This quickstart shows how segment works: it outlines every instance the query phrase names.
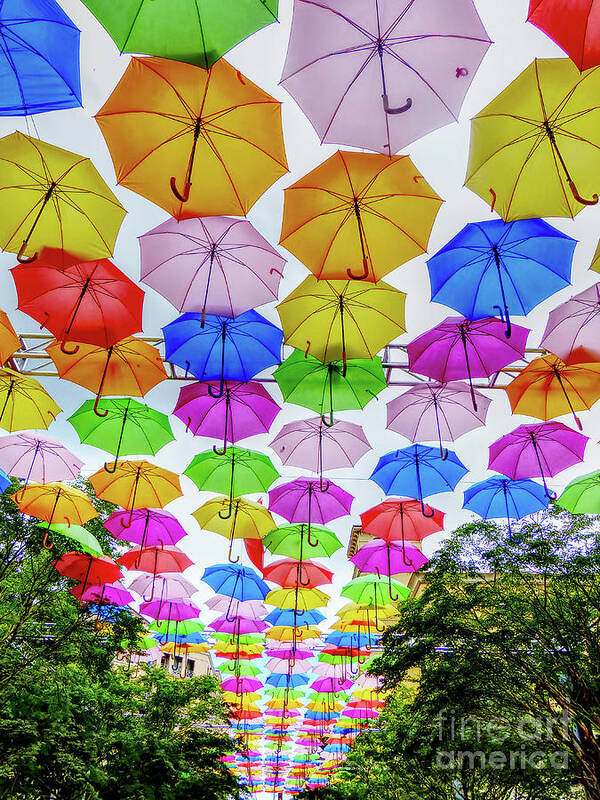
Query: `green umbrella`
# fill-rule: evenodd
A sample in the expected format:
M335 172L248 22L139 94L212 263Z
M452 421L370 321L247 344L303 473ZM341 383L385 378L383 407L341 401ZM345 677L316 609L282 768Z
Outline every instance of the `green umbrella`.
M262 540L264 546L274 555L282 555L293 559L299 562L303 561L306 556L306 550L310 549L310 555L317 557L328 557L341 548L342 544L334 533L324 527L315 525L300 524L277 527L264 536Z
M195 64L207 69L231 48L261 28L277 20L278 0L82 0L107 31L122 53L142 53Z
M212 449L201 453L195 456L184 472L197 486L201 490L227 494L229 499L228 510L219 510L219 516L225 520L232 515L233 498L245 494L266 491L279 476L270 459L262 453L237 447L229 447L225 453L215 454Z
M156 631L162 635L186 636L192 634L202 632L205 626L198 619L193 620L175 621L154 621L149 626L150 631Z
M570 482L556 501L557 505L574 514L595 514L600 513L600 469L576 479Z
M223 673L230 673L240 677L253 676L261 674L262 670L258 667L246 661L237 660L237 664L233 660L226 663L224 663L218 666L218 670Z
M382 606L389 602L390 598L389 592L390 590L389 583L387 578L378 578L374 575L361 575L347 583L341 591L341 594L356 603L377 606ZM411 594L411 590L404 585L396 581L392 581L392 588L404 601Z
M68 420L75 429L82 443L97 447L116 456L112 467L104 466L106 472L115 473L119 456L156 454L163 446L174 439L168 416L130 398L101 399L96 406L103 413L99 417L94 408L94 400L87 400Z
M362 409L387 386L382 364L381 358L365 359L351 359L347 361L345 373L342 361L323 363L299 350L295 350L273 373L286 402L290 402L308 408L321 414L325 425L332 427L334 411L358 409Z
M331 693L315 692L311 692L308 696L308 701L319 701L323 700L323 696ZM350 695L345 692L341 691L335 693L335 699L338 700L347 702L350 698Z
M221 641L233 643L248 644L257 644L264 643L265 638L263 633L253 633L243 634L238 636L231 633L226 633L212 632L211 630L210 634L211 638L217 641Z
M288 689L284 688L266 687L263 692L265 696L270 696L279 699L283 698L287 695L291 699L295 699L306 698L303 689L299 688L292 688Z
M74 524L51 524L49 525L45 524L37 526L43 528L46 532L44 539L44 547L51 547L46 544L48 531L52 531L76 542L80 550L96 557L103 555L101 546L97 539L84 527Z

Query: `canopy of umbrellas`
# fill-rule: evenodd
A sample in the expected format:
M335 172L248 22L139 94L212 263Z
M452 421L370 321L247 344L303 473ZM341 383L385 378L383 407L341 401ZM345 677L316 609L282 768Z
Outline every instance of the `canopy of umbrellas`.
M444 515L424 499L456 488L468 469L446 444L485 423L491 400L472 385L523 359L530 330L513 322L569 283L576 241L539 217L571 217L597 200L600 183L600 45L585 33L590 1L530 0L530 20L554 37L572 58L535 60L473 120L466 182L500 217L469 224L427 261L433 300L457 312L407 345L409 370L425 379L387 403L387 427L413 444L382 455L370 478L389 498L369 510L354 508L352 496L328 477L331 469L354 468L371 447L361 426L338 418L339 412L367 407L387 385L380 351L404 333L404 293L383 281L386 274L424 252L442 200L399 148L455 119L490 42L472 0L294 1L293 21L282 83L324 141L364 151L340 150L286 189L280 244L311 272L277 307L280 328L254 309L277 300L286 260L244 217L260 196L287 171L280 104L221 57L229 48L277 18L277 0L225 0L198 8L191 0L173 14L168 0L83 0L123 52L136 54L96 117L113 161L117 182L162 207L171 217L140 237L141 282L167 299L180 314L163 329L166 361L189 376L172 411L193 435L213 441L183 471L201 491L215 494L193 514L200 528L229 538L229 562L207 567L202 579L215 594L205 605L218 616L211 623L193 598L199 588L182 575L192 562L177 545L189 533L165 506L182 494L179 475L146 460L174 438L168 416L136 400L169 376L160 352L140 337L144 291L109 260L125 210L89 159L16 131L0 140L0 245L19 261L12 269L20 309L56 337L46 350L60 377L86 388L94 395L68 418L82 442L113 457L89 479L97 496L121 507L104 524L114 537L133 546L114 562L83 526L97 514L87 495L72 486L83 464L58 441L43 434L61 410L39 382L18 370L12 356L23 345L5 313L0 320L0 405L2 489L16 476L23 486L11 496L20 511L46 527L46 548L57 531L74 543L54 561L60 575L79 581L70 592L110 621L110 606L131 606L148 621L148 634L133 661L208 651L218 666L239 750L228 762L249 791L297 791L326 783L359 732L377 716L384 700L363 665L410 590L393 577L416 571L427 561L420 548L423 538L444 528ZM577 414L600 398L600 283L553 308L536 357L505 387L513 412L533 417L491 445L488 466L498 474L465 490L464 507L488 519L516 520L547 507L554 495L546 480L583 459L587 441ZM5 0L1 6L0 114L27 115L80 106L79 31L54 0ZM360 514L361 530L372 538L351 558L359 573L342 588L345 604L328 632L320 628L333 574L322 562L343 546L327 523ZM557 501L572 512L600 512L600 472L573 480ZM281 409L279 396L302 417L271 432ZM252 435L270 433L269 453L238 446ZM282 484L271 454L300 474ZM242 566L232 547L240 538L253 568ZM269 376L274 366L274 395L257 377ZM568 413L575 428L553 420Z

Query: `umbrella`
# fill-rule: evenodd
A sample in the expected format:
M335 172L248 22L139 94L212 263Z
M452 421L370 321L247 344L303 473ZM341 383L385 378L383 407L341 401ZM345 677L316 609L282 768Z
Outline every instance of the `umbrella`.
M556 502L558 506L565 509L573 514L596 514L600 513L600 470L595 471L579 477L570 482L566 487Z
M177 219L228 214L243 217L270 185L287 172L281 122L281 104L254 84L224 60L220 60L207 72L195 66L161 58L132 58L124 74L96 118L113 160L118 182L160 206Z
M24 376L13 370L5 367L0 369L0 427L11 432L23 430L29 428L40 428L47 429L62 409L54 401L37 380L28 376Z
M182 221L168 220L139 238L141 254L141 279L171 302L179 312L194 312L232 317L277 299L279 285L286 261L258 232L247 220L224 217L210 217Z
M558 422L549 422L523 425L494 442L489 449L489 467L511 478L524 478L541 477L548 497L556 497L546 487L546 477L551 477L583 460L588 438Z
M412 499L402 498L398 499L392 498L383 502L361 514L361 528L362 532L387 542L397 541L406 542L419 542L429 535L443 530L444 522L444 513L426 505L424 514L420 502Z
M45 349L55 365L60 378L64 378L88 389L96 394L94 409L98 416L108 416L108 410L98 411L98 405L101 395L118 395L143 396L161 381L166 380L167 376L161 356L156 348L141 340L129 336L106 349L91 345L80 345L77 354L65 354L58 342L54 342Z
M118 398L116 399L105 399L96 404L91 400L87 400L68 420L74 427L82 444L86 444L100 448L115 455L114 465L109 468L106 463L103 469L113 474L117 467L119 456L155 454L170 441L174 439L167 415L142 404L130 398Z
M204 383L195 383L185 386L181 389L174 413L195 435L223 439L223 454L227 447L228 441L234 443L250 436L267 432L281 408L259 382L236 382L224 381L222 394L218 384ZM213 446L214 451L218 454L218 450Z
M83 462L73 454L57 440L49 437L41 437L31 433L22 433L0 437L0 467L6 474L22 479L28 484L30 480L38 483L59 482L65 480L74 480L78 475Z
M514 361L523 358L529 330L512 324L511 337L508 341L504 335L504 325L501 320L490 318L472 321L462 317L448 317L441 323L418 337L408 344L407 348L410 370L442 382L468 378L474 411L478 410L475 392L472 384L473 378L488 377Z
M310 555L317 557L328 557L341 548L342 544L333 532L319 525L310 525L302 523L299 524L275 527L263 537L263 544L272 554L286 556L300 563L300 569L308 548L310 548ZM294 493L290 507L286 502L286 491L277 502L283 503L286 514L295 515L293 508L293 501L303 502L303 494L297 494L298 490L295 486L292 490Z
M403 546L394 542L383 542L376 540L371 540L362 546L350 559L360 571L376 573L379 578L381 573L389 576L409 572L415 572L429 560L417 547ZM398 596L392 597L390 587L390 596L394 600L399 600Z
M377 356L372 359L350 359L345 365L340 361L323 364L312 356L304 356L301 350L296 350L275 370L274 375L285 401L301 405L323 415L323 423L330 428L334 423L333 410L362 409L387 386L381 359Z
M111 254L119 227L126 212L107 186L89 159L25 135L18 131L0 139L0 164L2 168L2 224L0 228L0 245L2 249L17 253L18 260L23 263L34 261L43 246L63 249L73 256L81 259L100 258Z
M47 544L47 537L50 531L58 534L76 543L79 550L94 556L102 556L102 548L96 537L85 528L79 525L70 523L50 523L37 526L46 529L43 544L48 549L52 549ZM55 508L55 516L57 516Z
M326 487L321 489L319 482L310 478L301 477L293 481L280 485L269 491L269 508L271 512L278 514L288 521L294 523L307 523L307 541L310 545L313 540L310 536L312 524L322 525L333 520L350 514L353 496L335 484L328 481Z
M294 587L299 584L308 588L313 588L320 585L332 583L333 573L322 566L310 560L305 560L281 559L270 564L263 568L263 577L267 580L274 582L285 588ZM276 623L269 620L274 624L291 624L288 622Z
M374 575L361 575L353 579L342 588L341 594L356 603L372 605L376 613L393 598L404 600L410 596L412 590L398 582L390 579L385 580ZM376 618L375 623L378 630L378 622Z
M229 539L229 547L228 560L232 563L238 563L239 557L232 559L232 547L234 539L253 539L260 540L269 531L275 527L275 523L269 511L261 504L242 498L236 498L233 502L233 513L229 513L230 500L226 497L221 497L208 501L192 514L202 529L214 532Z
M555 41L570 57L582 72L600 64L600 50L595 21L597 13L597 3L593 0L576 0L568 4L568 14L565 14L565 6L555 0L529 0L528 21L543 31Z
M133 597L120 583L102 583L104 584L90 585L84 590L83 584L70 588L69 592L79 600L82 604L86 603L109 604L124 607L135 601Z
M598 203L597 187L600 181L597 127L598 108L596 100L600 85L600 72L594 67L582 75L571 60L551 58L535 60L506 88L473 119L469 158L465 185L488 201L505 221L535 217L574 217L584 206Z
M102 524L115 538L140 544L141 548L156 545L174 545L187 534L175 516L168 511L149 508L144 508L132 511L116 511Z
M491 400L481 393L473 389L476 408L473 407L471 391L464 383L457 381L447 383L429 382L414 386L392 400L387 405L387 428L401 434L412 441L438 441L441 455L445 457L448 451L442 444L443 440L453 441L468 432L484 425Z
M243 634L259 632L265 630L268 626L268 624L259 619L248 619L243 617L237 616L230 618L228 614L214 620L208 627L217 631L238 634Z
M218 564L213 566L205 568L202 580L210 586L216 594L224 594L239 601L252 600L264 600L269 591L267 584L251 569L234 564Z
M180 574L175 572L169 573L164 573L159 576L153 572L151 574L138 576L135 580L132 581L128 588L143 596L145 600L152 600L157 595L163 601L169 601L189 598L198 591L198 588ZM150 591L150 597L144 597Z
M219 390L207 389L214 399L225 394L225 380L246 382L268 367L281 362L282 331L255 311L251 310L233 319L208 314L203 323L201 314L185 313L163 328L166 359L190 372L200 380L220 380Z
M289 47L281 82L302 108L322 141L383 152L389 156L423 135L457 119L465 95L490 42L472 0L460 0L451 5L437 0L426 0L416 3L357 3L350 6L343 0L326 0L317 3L310 0L296 0Z
M280 242L304 263L318 279L358 279L376 281L400 265L426 251L432 226L442 201L422 177L407 156L388 157L380 155L339 151L284 191L284 212Z
M227 51L259 29L277 20L278 0L225 0L216 6L209 4L198 4L193 0L185 0L174 9L171 0L160 0L147 4L134 0L122 0L117 8L110 0L82 0L85 4L107 30L121 53L144 53L190 63L209 69Z
M570 412L581 431L582 425L575 412L590 408L600 396L600 363L573 363L572 358L566 363L553 354L547 354L530 362L504 389L507 393L513 413L533 416L544 421Z
M30 484L19 490L11 496L21 513L35 517L48 523L48 529L53 522L66 522L67 526L75 524L81 525L99 515L88 496L84 492L61 483L47 483L45 484Z
M305 351L305 355L311 354L324 363L342 359L344 375L348 358L371 358L380 350L404 332L404 303L406 295L382 281L362 284L346 280L322 280L310 275L290 294L278 304L277 310L281 320L285 343Z
M219 612L230 612L235 616L240 616L248 618L258 618L266 615L267 611L266 607L261 601L257 600L237 601L231 602L231 597L215 595L206 601L206 606L211 610Z
M578 351L584 351L596 360L600 360L600 282L587 289L555 307L549 314L547 324L541 341L540 346L554 354L564 361Z
M506 323L505 337L511 337L511 314L526 315L539 303L569 284L575 240L540 219L529 219L506 223L496 220L468 224L449 242L427 261L431 285L431 300L450 306L470 320L498 316Z
M139 549L135 548L123 554L117 559L118 563L130 570L148 572L155 576L161 573L177 573L183 571L194 563L180 550L176 546L160 545Z
M0 73L2 77L0 84L0 116L28 115L55 110L82 106L79 63L79 30L54 0L6 0L0 9L1 43Z
M0 310L0 363L5 364L15 352L21 348L23 344L20 338L16 333L12 324L6 312Z
M421 511L424 516L431 517L435 516L435 510L426 511L423 500L425 496L453 490L468 471L454 452L449 451L445 460L442 458L437 448L416 444L403 449L390 452L380 458L370 478L381 487L386 494L401 494L416 498L421 503Z
M470 486L465 492L463 508L473 511L485 519L507 518L509 536L512 540L510 518L518 520L528 515L547 508L549 501L547 489L531 480L511 480L503 476L495 476ZM514 542L520 541L520 537L515 537Z
M142 603L140 607L140 614L159 620L166 620L169 622L179 622L195 618L199 615L200 609L192 603L182 600L167 601L160 599Z
M106 556L95 557L91 555L78 552L67 552L56 559L53 564L58 573L64 577L70 578L81 582L81 591L83 596L88 585L102 585L106 583L111 584L118 580L122 577L119 567L110 557Z
M242 494L267 491L269 487L279 476L269 458L260 452L235 447L231 447L223 454L217 455L211 450L196 455L184 471L185 475L191 479L201 491L228 492L228 509L220 515L223 520L233 516L233 499Z

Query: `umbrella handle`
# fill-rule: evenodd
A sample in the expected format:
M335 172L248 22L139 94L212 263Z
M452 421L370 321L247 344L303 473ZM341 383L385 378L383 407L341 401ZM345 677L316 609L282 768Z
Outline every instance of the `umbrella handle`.
M307 538L306 539L307 543L310 547L314 548L318 547L319 543L319 540L317 539L313 541L311 538L311 534L310 530L307 534Z
M232 501L231 503L232 498L230 498L229 505L228 509L227 509L226 513L223 513L223 509L219 510L218 514L220 518L225 520L230 518L232 515Z
M347 276L352 280L366 280L369 276L369 265L368 260L365 256L362 260L363 265L363 269L362 273L358 274L353 273L352 269L347 269Z
M48 531L46 531L42 544L43 548L50 550L54 547L54 543L47 544L48 535Z
M95 401L93 409L94 413L98 416L103 418L107 416L109 412L107 408L103 411L99 411L98 409L98 405L101 398L100 395L97 395Z
M498 305L494 305L492 309L497 309L501 321L505 323L506 327L504 334L507 339L511 338L512 328L511 321L508 312L508 310L505 306L504 310Z
M211 385L208 386L208 394L214 399L218 399L222 397L225 393L224 384L224 380L223 375L220 380L219 390L216 394L213 390L213 386Z
M300 567L300 573L298 579L298 583L302 586L306 587L310 586L310 577L306 582L302 580L302 571Z
M191 188L191 182L188 180L186 180L183 193L180 193L177 188L177 182L175 177L170 177L170 187L175 197L182 203L186 203L189 199L190 192Z
M420 502L422 515L427 518L431 518L433 517L435 513L435 509L431 508L431 513L427 513L425 509L425 506L422 500Z
M599 200L599 196L597 193L593 193L591 201L582 197L579 193L575 184L573 180L569 178L568 183L570 189L575 199L580 203L584 205L594 205L598 204Z
M240 562L240 556L236 556L235 558L232 558L232 549L234 540L235 528L235 519L231 529L231 534L229 539L228 562L235 564Z
M111 467L108 467L108 465L106 461L103 466L103 467L106 472L110 474L114 474L116 472L118 464L118 456L117 456L114 461Z
M79 350L80 349L79 345L76 344L72 350L67 349L64 339L61 343L60 348L61 352L67 355L72 355L76 354Z
M334 426L334 424L333 411L334 410L330 409L329 414L329 422L324 415L321 416L322 424L329 428Z
M407 98L406 102L404 105L397 107L390 107L389 104L387 93L382 94L383 106L386 113L393 115L403 113L409 110L412 106L412 98Z
M34 262L38 256L38 252L35 252L33 256L28 257L25 255L25 251L28 245L28 240L24 240L16 257L18 262L22 264L26 264Z
M328 491L330 487L331 483L328 479L324 484L322 476L320 477L319 488L320 492L324 493Z

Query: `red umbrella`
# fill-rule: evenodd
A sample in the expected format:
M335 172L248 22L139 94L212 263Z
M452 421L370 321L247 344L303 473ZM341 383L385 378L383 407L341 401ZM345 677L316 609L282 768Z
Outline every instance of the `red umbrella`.
M361 516L361 526L363 532L387 542L400 541L420 541L427 536L443 529L444 513L436 509L426 506L423 515L420 501L406 498L391 498L364 512Z
M82 585L81 590L83 595L87 586L109 583L113 583L122 577L119 567L112 558L106 556L96 557L79 552L72 551L64 554L54 561L54 566L60 575L69 578L80 581Z
M567 3L562 0L530 0L528 16L529 21L548 35L568 54L581 71L600 64L600 36L597 22L600 4L597 0L571 0Z
M320 565L309 560L300 562L293 559L283 559L272 563L263 569L263 577L267 580L274 582L285 588L292 588L300 585L310 589L324 584L331 584L333 573Z
M166 545L162 547L158 546L148 547L141 549L135 548L125 553L117 559L118 563L129 569L147 572L155 575L161 573L175 573L182 572L193 563L178 547Z
M48 329L61 343L63 353L74 354L80 348L66 349L66 342L70 340L99 346L107 349L120 340L142 330L142 309L144 292L108 259L104 259L66 266L55 264L51 257L48 263L20 264L11 269L18 295L18 308Z

